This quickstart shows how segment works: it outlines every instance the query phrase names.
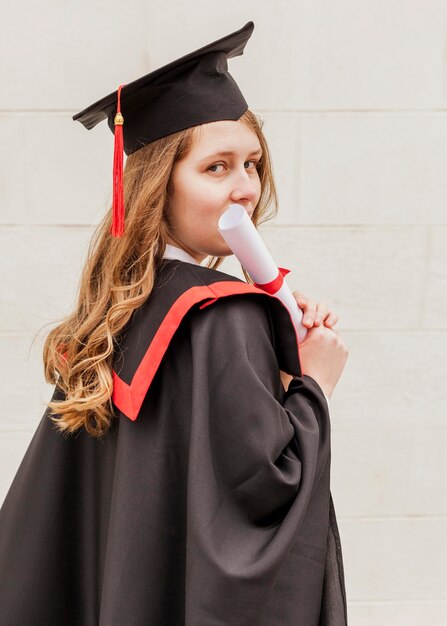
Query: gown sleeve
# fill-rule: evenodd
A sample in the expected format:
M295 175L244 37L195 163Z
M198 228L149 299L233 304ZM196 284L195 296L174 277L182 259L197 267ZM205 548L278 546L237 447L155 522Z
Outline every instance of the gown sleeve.
M321 593L323 577L329 506L330 424L327 403L322 389L314 379L306 375L293 378L287 391L283 389L274 347L275 341L267 307L256 297L238 296L221 299L192 318L191 333L193 399L189 457L187 534L186 625L193 626L200 624L236 624L240 626L263 626L269 598L281 568L291 566L285 564L292 547L295 551L300 541L319 568L308 591L307 601L314 606L319 600L308 596ZM298 581L303 572L295 571Z

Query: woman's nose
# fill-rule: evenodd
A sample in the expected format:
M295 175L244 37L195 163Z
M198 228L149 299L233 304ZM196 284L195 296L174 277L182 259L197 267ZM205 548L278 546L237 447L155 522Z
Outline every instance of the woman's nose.
M235 202L245 199L249 201L256 199L260 189L260 182L258 177L250 176L249 172L245 171L238 176L238 179L235 181L231 195L231 200Z

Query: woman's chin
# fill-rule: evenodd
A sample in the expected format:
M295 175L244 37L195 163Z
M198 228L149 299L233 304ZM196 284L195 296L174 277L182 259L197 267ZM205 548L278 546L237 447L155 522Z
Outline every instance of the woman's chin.
M219 250L218 256L225 256L225 257L233 255L233 252L226 242L223 240L221 245L218 246Z
M225 244L223 245L217 245L210 248L206 251L202 251L202 254L206 254L210 257L224 257L231 256L233 253L231 249L226 245Z
M219 252L218 256L225 257L231 256L233 255L233 251L229 248L228 247L220 252Z

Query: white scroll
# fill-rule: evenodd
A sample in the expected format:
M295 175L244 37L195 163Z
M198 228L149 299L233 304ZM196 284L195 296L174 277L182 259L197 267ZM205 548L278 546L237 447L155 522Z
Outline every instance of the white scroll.
M228 209L221 216L218 223L218 230L234 254L256 285L262 289L266 286L265 290L279 298L290 312L297 334L299 344L303 341L307 333L307 328L302 325L302 318L303 314L285 280L284 275L276 264L244 207L238 204L230 204ZM273 287L269 284L275 281Z

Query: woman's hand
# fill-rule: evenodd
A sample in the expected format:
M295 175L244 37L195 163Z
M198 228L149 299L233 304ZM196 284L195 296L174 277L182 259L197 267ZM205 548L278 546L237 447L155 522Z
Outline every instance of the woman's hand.
M314 326L318 326L322 323L329 328L332 328L337 322L339 318L337 314L332 309L331 311L325 303L318 303L310 298L306 297L301 291L294 291L293 294L298 305L303 312L303 325L308 328L312 328Z
M296 290L292 293L298 305L303 312L303 325L308 328L318 326L323 323L327 327L332 329L339 320L339 316L324 303L318 303L310 298L306 297L304 293ZM280 371L281 381L286 391L293 377L282 371Z

